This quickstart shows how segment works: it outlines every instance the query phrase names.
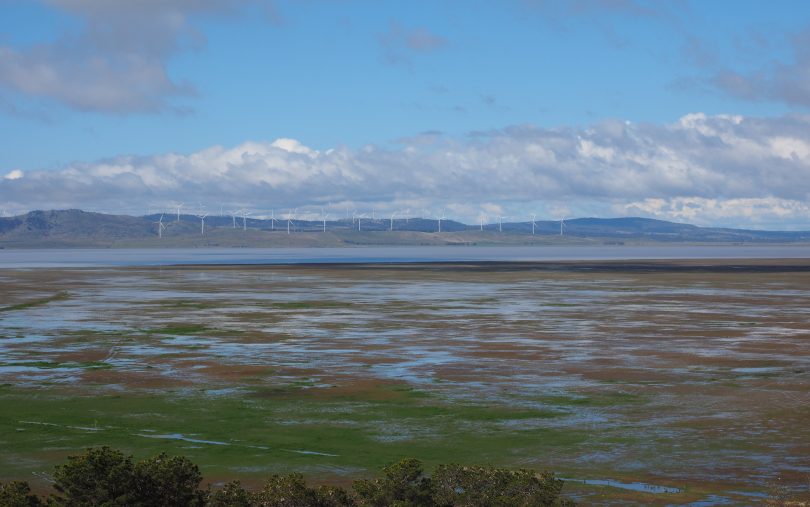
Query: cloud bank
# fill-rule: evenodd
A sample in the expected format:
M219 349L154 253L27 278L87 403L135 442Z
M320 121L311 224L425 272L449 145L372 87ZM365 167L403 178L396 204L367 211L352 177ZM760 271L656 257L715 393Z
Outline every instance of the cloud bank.
M272 142L248 142L232 147L215 146L190 154L163 154L148 156L120 156L95 162L73 164L55 171L29 171L19 177L0 179L0 196L6 209L64 208L75 207L144 213L149 205L167 207L173 201L206 205L209 211L236 205L260 210L330 206L385 210L411 208L415 214L446 208L449 215L474 222L482 211L508 214L516 219L531 212L554 219L556 214L603 216L638 215L716 225L810 229L810 116L793 115L773 118L749 118L695 113L684 116L674 123L662 125L608 121L584 127L542 128L525 124L456 138L433 132L404 139L394 148L375 146L315 150L293 139L279 139Z

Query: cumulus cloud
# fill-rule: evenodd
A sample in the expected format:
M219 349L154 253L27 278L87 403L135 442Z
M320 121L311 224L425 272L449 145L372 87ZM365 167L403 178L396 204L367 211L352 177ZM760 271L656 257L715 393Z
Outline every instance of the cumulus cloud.
M17 169L18 170L13 170L7 173L4 177L4 179L9 180L14 180L22 178L24 174L21 170Z
M184 110L171 101L176 98L193 96L195 92L193 85L172 78L167 71L167 60L179 51L204 46L205 38L192 23L197 15L228 12L249 0L145 0L134 2L111 2L107 0L42 0L79 21L79 30L66 32L53 41L20 48L0 45L0 86L25 96L49 99L78 110L111 113L155 112L169 109Z
M461 138L429 132L401 140L398 148L372 146L316 150L294 139L244 143L233 147L216 146L190 154L165 154L149 156L122 156L95 162L73 164L56 171L28 171L22 179L0 181L0 198L14 208L86 207L93 202L97 207L141 211L149 204L176 201L206 203L211 210L232 203L260 209L351 205L378 209L445 209L468 215L456 217L477 222L475 210L494 209L514 217L534 211L550 217L564 209L567 216L636 214L680 220L748 226L778 222L789 227L802 227L810 218L806 204L810 193L810 116L795 115L771 118L753 118L725 115L712 116L696 113L664 125L608 121L581 128L567 127L547 128L525 125L478 133Z

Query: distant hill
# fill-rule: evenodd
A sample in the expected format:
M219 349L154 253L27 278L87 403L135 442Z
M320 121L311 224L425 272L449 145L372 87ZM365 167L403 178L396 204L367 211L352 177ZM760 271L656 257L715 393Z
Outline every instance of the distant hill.
M442 220L440 234L437 220L420 218L398 219L346 219L327 221L325 229L322 221L247 218L244 222L229 216L207 216L203 235L201 219L193 215L163 215L163 237L158 237L158 214L139 217L103 214L76 210L53 210L49 211L34 211L16 217L0 218L0 247L108 247L287 246L398 245L487 244L554 244L558 243L605 244L654 242L793 243L810 241L810 231L763 231L705 227L638 217L612 218L582 218L566 220L561 230L560 221L537 221L533 236L531 222L512 222L500 224L470 225L451 220Z

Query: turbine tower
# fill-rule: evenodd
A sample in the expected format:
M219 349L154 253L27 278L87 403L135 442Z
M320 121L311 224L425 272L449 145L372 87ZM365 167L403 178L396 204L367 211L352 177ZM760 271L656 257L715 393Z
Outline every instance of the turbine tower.
M357 220L358 232L362 231L361 230L361 219L365 217L367 217L367 215L363 214L359 214L355 216Z
M204 235L205 228L205 224L204 220L208 215L208 213L200 211L202 212L196 216L201 219L201 235Z
M534 214L529 215L531 216L532 234L533 235L535 235L536 221L536 214L532 213Z
M324 214L323 209L321 209L321 212L323 224L323 232L326 232L326 221L329 216L329 214Z
M292 222L295 218L295 214L297 214L291 210L287 213L287 234L290 234L290 229ZM297 210L298 209L294 210L297 211Z
M441 233L441 222L446 219L445 212L445 211L443 208L441 215L437 217L438 227L438 233Z
M242 216L243 224L243 230L246 231L246 218L250 213L250 212L243 208L240 212Z
M176 208L177 219L176 220L179 224L180 220L180 211L184 204L185 203L177 203L172 207Z
M159 238L162 238L162 233L166 228L166 227L163 223L164 214L161 214L160 218L157 222L153 222L158 225L158 232Z
M563 230L565 225L564 219L565 221L565 216L563 216L560 221L560 236L564 235L563 234Z
M502 227L504 217L505 218L509 218L506 216L499 216L499 232L502 232Z
M393 212L391 215L390 220L390 226L389 231L393 231L394 219L397 212Z

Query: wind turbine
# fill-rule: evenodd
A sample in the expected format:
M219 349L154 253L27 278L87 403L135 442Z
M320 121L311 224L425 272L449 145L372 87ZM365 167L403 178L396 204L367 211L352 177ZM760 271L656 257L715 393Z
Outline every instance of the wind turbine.
M394 218L397 213L398 212L394 212L391 214L390 221L390 226L389 231L393 231L394 219Z
M508 216L499 216L499 232L502 232L502 228L503 220L504 218L508 218Z
M532 231L532 235L535 235L536 221L535 222L536 216L536 214L531 214L531 219Z
M323 209L321 209L322 218L323 224L323 232L326 232L326 221L329 216L330 215L326 214L323 213Z
M232 228L236 229L236 217L238 213L238 210L234 210L230 212L230 214L232 218Z
M163 220L164 214L161 214L160 218L157 222L153 222L158 225L158 232L159 238L162 238L162 233L166 228L167 227L163 224Z
M358 214L360 215L356 215L357 222L358 228L358 232L362 231L361 230L361 219L367 216L368 215L362 214Z
M445 212L445 210L443 209L441 214L438 218L437 216L438 228L438 232L441 233L441 224L442 220L446 219Z
M295 218L295 214L296 213L291 210L287 213L287 234L290 234L290 229L292 222Z
M201 210L201 213L197 215L196 216L201 219L201 235L204 235L205 228L204 225L204 221L208 214L207 212L202 212Z
M243 230L246 231L246 217L251 213L245 209L241 209L240 212L242 216L243 222Z
M175 204L174 207L176 208L177 218L176 222L180 222L180 211L184 204L185 203L178 203L180 204Z
M275 229L275 225L277 221L274 217L274 210L271 210L271 220L270 218L271 224L271 231L274 231Z
M563 216L560 221L560 236L564 235L563 234L563 229L565 225L564 220L565 220L565 216Z
M479 221L480 231L483 231L484 222L485 218L485 216L483 213L479 215Z

